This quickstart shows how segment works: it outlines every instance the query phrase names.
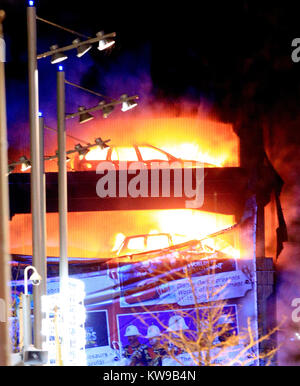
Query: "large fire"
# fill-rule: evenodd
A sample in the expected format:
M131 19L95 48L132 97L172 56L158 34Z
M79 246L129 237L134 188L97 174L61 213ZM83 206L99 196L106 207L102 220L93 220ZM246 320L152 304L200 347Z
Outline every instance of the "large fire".
M78 257L87 258L107 258L113 255L112 251L118 247L126 236L164 232L171 235L174 244L196 239L200 239L210 234L228 227L235 223L234 216L211 213L188 209L178 210L145 210L123 211L89 212L68 213L68 256L74 258ZM15 215L10 223L11 245L11 254L32 255L31 225L31 214ZM47 213L47 256L59 256L58 213ZM227 242L222 244L222 249L230 246ZM208 246L213 247L208 238L205 242ZM216 245L214 240L214 249L220 249L221 245ZM237 255L237 252L232 250L231 254ZM231 242L232 248L236 248ZM161 248L160 243L156 247Z
M122 158L129 161L137 156L133 152L133 144L147 143L169 153L173 156L185 160L193 160L207 163L219 167L234 167L239 166L239 141L230 124L226 124L207 118L207 116L191 115L175 117L174 114L159 112L160 113L136 114L127 114L113 118L94 120L85 124L83 132L82 126L73 121L68 123L68 132L73 136L67 136L67 149L74 149L80 138L87 143L93 143L96 138L111 139L109 146L123 148ZM68 257L109 257L126 236L142 234L148 234L152 232L165 232L172 235L174 244L194 239L200 239L209 234L228 227L234 224L234 216L202 212L188 209L178 210L164 210L147 210L76 213L68 213ZM15 215L10 224L11 236L11 253L31 255L32 251L31 228L31 215ZM47 256L59 256L58 213L47 213ZM45 155L54 155L57 149L56 134L52 132L45 139ZM86 160L100 160L105 159L107 150L94 147L86 156ZM57 172L57 160L45 162L45 172ZM232 248L230 253L236 257L240 254L233 245L226 246ZM74 170L74 158L68 164L69 170ZM28 149L21 150L22 144L19 150L28 155ZM208 246L213 241L206 241ZM216 249L221 246L213 245Z
M202 151L198 144L186 143L170 146L164 146L163 150L175 157L182 160L191 160L209 164L216 167L222 167L226 161L226 155L225 153L218 155L213 156L206 152ZM118 147L117 149L113 149L112 156L112 160L131 161L138 161L136 154L133 147L126 146L122 147ZM85 157L87 161L98 161L106 160L108 149L103 149L96 147L91 149ZM151 158L151 150L145 146L140 146L147 160ZM167 158L161 157L161 162L162 161L167 161ZM161 152L161 156L164 154Z
M202 240L202 245L209 247L209 251L221 251L229 256L236 258L240 258L240 251L221 237L206 237L210 235L234 225L234 220L233 216L229 216L211 213L201 212L194 210L180 209L178 210L169 210L157 211L154 215L158 224L157 228L150 231L149 235L159 234L163 233L171 235L173 245L179 244L193 240ZM167 247L165 237L151 237L151 248L147 244L147 250L163 249ZM112 251L117 251L122 243L125 239L127 235L117 232L114 237L114 243ZM140 238L132 239L132 249L136 248L136 251L141 251L140 242Z
M91 135L90 142L99 135L103 138L112 138L110 145L120 147L122 152L119 156L120 160L136 161L136 155L131 145L147 143L165 151L177 158L185 160L193 160L208 163L217 167L232 166L239 166L239 142L238 138L232 129L231 125L207 119L202 119L198 117L167 117L147 116L149 117L127 118L102 121L97 127L91 123L88 131ZM86 156L86 160L101 160L105 159L107 150L103 150L95 146Z
M190 160L194 160L205 163L211 164L217 167L221 167L225 165L228 160L229 162L228 155L226 152L212 155L210 151L204 151L199 144L189 143L183 143L178 145L166 146L165 150L176 157L183 159Z
M67 150L72 150L80 141L83 146L87 143L94 143L95 138L111 139L108 145L126 148L125 152L129 159L132 155L132 145L147 143L165 151L178 158L205 162L220 167L232 167L239 166L239 140L231 125L197 115L176 117L167 113L161 112L156 114L152 113L135 115L127 114L117 118L99 119L88 122L83 126L75 122L68 122L67 134L72 134L67 139ZM45 155L54 155L57 149L57 134L52 131L47 131L45 142ZM91 149L86 159L103 159L106 152L95 147ZM57 172L57 159L45 162L45 172ZM21 142L18 147L20 153L10 156L16 159L25 153L29 158L29 149L25 149ZM70 155L71 160L68 164L69 171L74 170L74 155ZM15 172L20 172L20 169L16 168ZM30 169L25 171L30 172Z

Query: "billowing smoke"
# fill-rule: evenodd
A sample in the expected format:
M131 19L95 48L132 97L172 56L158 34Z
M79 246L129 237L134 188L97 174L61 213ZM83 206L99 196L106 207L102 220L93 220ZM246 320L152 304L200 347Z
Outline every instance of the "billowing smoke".
M283 322L281 330L278 336L281 345L278 356L280 365L299 365L299 347L300 343L297 333L300 333L300 324L293 317L293 312L296 308L291 305L294 299L300 298L300 284L299 279L300 257L300 182L299 159L299 137L297 134L300 122L297 116L293 119L287 113L282 113L278 115L274 114L274 120L272 125L269 124L266 133L266 142L268 154L276 170L284 180L284 184L281 196L281 200L283 211L287 225L289 240L284 243L284 249L280 255L276 265L277 273L277 284L276 288L277 298L277 311L278 323ZM267 251L273 247L276 242L275 238L270 238L267 242ZM276 219L273 225L277 226Z

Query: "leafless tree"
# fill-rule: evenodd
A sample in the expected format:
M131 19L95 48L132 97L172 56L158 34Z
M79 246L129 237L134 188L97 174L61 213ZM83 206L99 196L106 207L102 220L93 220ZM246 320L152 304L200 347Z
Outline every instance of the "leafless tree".
M193 297L192 311L188 309L178 308L178 304L171 304L165 305L165 309L171 311L175 317L173 321L173 328L170 329L170 324L164 323L159 316L159 312L150 306L146 306L139 302L139 307L142 307L145 313L137 311L137 317L145 326L149 327L149 314L162 333L159 338L162 356L162 363L182 365L211 366L221 365L226 366L235 366L258 365L263 360L265 365L270 365L278 348L274 347L264 352L260 352L258 347L261 342L269 340L279 327L273 329L263 336L259 336L252 326L250 317L247 321L247 327L242 331L237 332L233 325L234 315L228 313L227 301L218 299L218 295L225 292L229 282L220 287L215 282L215 262L211 266L207 278L206 302L199 302L194 280L187 264L182 264L180 268L175 268L167 259L163 266L151 274L151 285L140 289L141 293L151 290L156 286L168 285L172 280L179 280L188 284ZM194 325L193 329L187 326ZM147 314L147 319L143 316ZM190 323L185 323L188 319Z

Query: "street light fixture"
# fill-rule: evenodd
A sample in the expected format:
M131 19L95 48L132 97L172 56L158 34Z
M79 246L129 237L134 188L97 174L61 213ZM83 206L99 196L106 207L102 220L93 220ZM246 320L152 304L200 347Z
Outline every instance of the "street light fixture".
M98 50L102 51L110 47L115 44L115 42L112 38L108 37L105 37L104 32L105 31L101 31L96 34L96 36L100 38L98 46Z
M82 160L89 152L89 150L85 148L80 144L76 144L78 145L75 145L75 149L78 153L79 155L79 159Z
M32 282L33 285L40 285L42 278L34 266L27 266L24 271L24 294L27 295L28 295L28 280ZM34 271L28 279L28 271L30 270Z
M107 118L113 111L114 110L114 106L110 105L106 105L106 102L105 101L101 101L99 104L100 107L101 105L102 114L103 118Z
M86 112L86 108L84 106L80 106L78 109L79 114L80 112L79 119L79 123L82 124L87 122L93 119L95 117L88 112Z
M77 57L81 57L86 53L92 48L92 45L91 44L87 44L85 45L79 46L77 49ZM72 44L76 44L80 42L80 40L81 39L77 38L72 42Z
M23 347L21 357L25 365L42 365L47 363L48 353L47 351L36 348L32 343L31 311L31 305L30 296L28 293L28 280L35 286L39 286L42 282L42 278L34 266L27 266L24 271L24 294L22 294L23 318ZM28 279L28 270L34 271ZM39 306L35 303L34 304L34 309Z
M95 139L95 143L97 144L99 148L103 150L104 148L108 148L110 146L108 145L107 144L108 141L109 143L110 139L103 141L100 137Z
M110 108L115 106L119 104L122 104L122 111L126 111L133 108L133 107L137 106L137 102L135 101L139 98L137 95L128 97L125 93L120 99L121 100L113 100L112 102L106 103L105 104L100 102L96 106L92 107L92 108L79 110L75 113L73 113L66 115L66 119L75 118L75 117L79 117L83 114L94 112L99 110L103 110L102 111L106 108Z
M69 81L65 80L65 83L74 87L95 95L104 99L94 107L88 109L84 109L76 113L68 114L66 117L67 119L72 118L79 116L88 112L93 112L98 110L102 110L103 118L107 118L114 109L115 105L122 104L122 111L128 111L138 105L136 101L139 97L137 95L129 97L126 93L122 95L119 100L114 99L106 96L73 83ZM111 100L108 102L105 100Z
M25 351L32 343L32 338L31 317L30 296L28 293L28 280L31 281L33 285L37 286L41 284L42 279L34 266L27 266L24 271L24 294L22 295L23 315L23 346ZM33 271L29 279L28 278L28 273L29 269Z
M125 112L137 106L137 102L133 100L132 99L128 100L128 96L127 94L123 94L122 96L121 94L120 100L123 101L121 110L124 112Z
M55 52L51 57L51 64L56 64L61 62L67 59L69 57L65 54L60 52ZM58 49L58 45L52 45L50 48L51 51L56 51L54 50Z
M21 167L21 171L25 171L31 168L32 167L31 164L30 160L28 160L26 156L22 156L21 158L20 156L20 162L22 163Z
M94 43L99 42L99 44L101 48L101 50L98 45L98 47L101 51L113 45L115 42L112 38L116 36L115 32L103 35L98 33L96 37L87 39L88 40L82 41L77 41L77 40L71 44L63 47L58 47L57 45L53 45L50 47L50 51L45 52L37 55L36 57L38 60L44 58L51 56L52 57L54 56L54 60L55 60L56 56L53 55L60 54L62 54L67 51L69 51L73 49L77 49L77 50L82 47L86 48L90 45ZM51 59L51 63L59 63L57 62L52 60ZM62 60L66 59L64 54L64 59ZM36 8L34 7L28 7L31 8ZM101 46L100 44L102 41Z
M110 139L103 141L100 137L95 139L94 143L87 143L85 147L79 144L80 147L66 151L66 164L71 160L68 155L81 152L82 151L86 151L85 156L91 148L95 147L99 147L102 149L109 147L106 143L110 141ZM41 150L41 166L46 161L58 159L58 150L56 150L55 155L48 156L44 156L43 152ZM8 165L8 171L7 175L11 174L15 169L17 165L23 165L23 159L21 156L21 161L14 162ZM41 178L41 183L43 193L45 196L45 178L44 169L43 167ZM39 117L40 121L41 127L50 128L44 125L43 118L42 116ZM45 208L41 206L42 215L45 215ZM71 136L73 139L80 140L79 138ZM43 270L39 270L43 278ZM45 204L45 197L42 203ZM43 144L43 141L41 137L41 144ZM41 129L40 133L42 134L43 132ZM54 129L50 130L58 131ZM40 147L43 148L43 146ZM30 162L30 160L27 161Z

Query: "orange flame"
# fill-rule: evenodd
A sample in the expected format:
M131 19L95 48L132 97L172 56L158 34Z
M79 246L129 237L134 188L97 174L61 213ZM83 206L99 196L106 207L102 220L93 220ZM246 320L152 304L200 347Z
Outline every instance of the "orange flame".
M96 119L85 124L85 130L83 135L82 127L73 123L69 129L74 137L81 138L86 142L93 143L95 139L100 136L104 139L111 138L110 146L127 147L129 159L132 150L128 150L133 144L138 144L147 143L168 152L173 156L184 159L200 161L212 164L221 167L232 167L239 166L239 141L230 124L225 124L205 117L197 116L178 117L170 116L166 111L159 114L151 114L143 116L130 116L124 115L120 118ZM106 151L96 147L91 149L89 154L86 157L87 160L101 160L105 157ZM57 147L55 137L46 138L45 149L45 155L51 155L55 154ZM45 166L46 172L55 172L58 170L57 163L57 159L45 162ZM67 150L73 149L76 143L71 137L67 137ZM74 155L68 165L68 170L71 171L74 166Z
M234 216L210 213L189 209L172 210L142 210L124 211L88 212L68 213L68 256L73 257L92 258L90 257L106 258L111 256L113 250L118 248L125 237L139 234L168 233L172 235L173 245L194 239L200 239L214 232L227 228L235 223ZM31 214L23 215L15 215L10 223L11 254L32 255ZM47 256L59 256L58 213L47 213ZM207 245L216 249L230 247L230 244L216 245L209 244L208 240L204 240ZM237 248L233 244L230 248ZM160 249L160 243L156 246ZM235 251L231 253L237 255Z

